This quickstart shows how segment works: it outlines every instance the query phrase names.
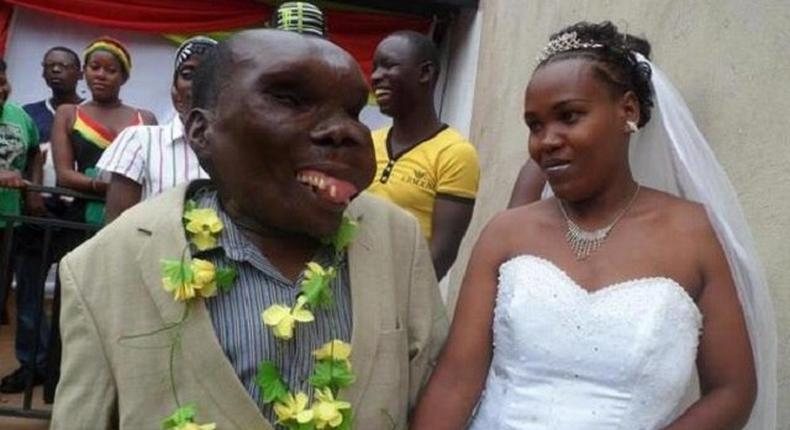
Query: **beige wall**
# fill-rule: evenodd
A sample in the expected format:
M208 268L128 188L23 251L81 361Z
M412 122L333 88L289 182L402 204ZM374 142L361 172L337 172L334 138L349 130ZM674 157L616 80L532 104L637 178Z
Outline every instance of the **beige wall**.
M520 0L481 0L483 22L470 137L480 152L483 176L474 219L463 245L457 268L464 267L471 246L485 222L505 206L517 171L526 154L526 129L521 120L522 93L534 65L535 56L550 34L565 25L583 19L591 21L611 20L623 30L647 36L654 48L653 58L673 80L683 95L739 194L767 273L779 327L779 429L790 430L790 277L790 129L790 0L697 0L693 1L619 0L570 1ZM463 269L453 272L451 290L457 288Z

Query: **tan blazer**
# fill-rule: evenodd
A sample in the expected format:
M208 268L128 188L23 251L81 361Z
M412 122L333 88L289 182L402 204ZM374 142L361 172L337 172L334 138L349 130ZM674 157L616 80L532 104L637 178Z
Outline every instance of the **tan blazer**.
M62 371L53 410L52 429L159 429L160 421L177 408L169 383L168 360L171 331L129 340L126 336L152 332L182 318L186 307L162 289L160 259L177 259L187 245L181 220L186 186L181 186L131 209L61 261L60 272L62 280L61 330L63 343ZM430 372L447 331L447 320L426 244L415 219L403 211L375 197L361 195L349 208L350 215L362 218L358 236L349 249L349 260L353 315L352 364L358 380L340 396L352 402L356 430L400 429L407 427L407 414ZM175 358L174 373L180 402L197 404L199 423L216 422L218 429L272 429L240 382L216 338L205 304L199 300L190 305Z

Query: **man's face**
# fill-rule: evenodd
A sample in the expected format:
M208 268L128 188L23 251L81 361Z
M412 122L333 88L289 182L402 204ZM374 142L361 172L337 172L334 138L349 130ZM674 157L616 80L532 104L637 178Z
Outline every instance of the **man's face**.
M376 99L382 113L389 116L398 116L399 112L404 112L413 108L413 102L420 92L425 91L420 85L421 75L421 65L415 57L414 50L407 39L396 35L385 38L378 46L374 55L373 71L371 75L371 81Z
M48 53L44 58L42 64L42 75L47 85L55 92L72 92L75 90L77 83L82 77L82 73L79 64L74 56L66 52L56 50Z
M193 110L187 121L188 136L199 157L206 162L219 189L223 204L230 214L264 229L283 230L319 238L329 236L336 231L348 202L369 185L375 172L375 160L369 129L359 121L358 116L366 101L368 89L357 63L344 51L327 41L284 32L259 30L244 33L232 40L233 61L227 65L227 80L222 85L215 108L211 111Z
M177 112L182 115L186 115L191 107L191 97L192 81L195 70L200 61L198 56L193 55L182 63L176 71L174 81L171 90L171 95L173 104Z

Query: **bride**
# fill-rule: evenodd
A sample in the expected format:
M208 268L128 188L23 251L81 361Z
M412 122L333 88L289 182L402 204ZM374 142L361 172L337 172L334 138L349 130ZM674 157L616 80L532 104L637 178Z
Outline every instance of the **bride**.
M475 246L461 290L451 332L439 362L415 412L411 429L569 429L770 429L775 428L775 331L765 283L733 191L681 100L660 72L622 45L624 38L611 23L591 24L581 22L551 37L525 92L524 119L530 130L529 147L531 158L543 169L555 197L499 214L485 228ZM697 366L701 396L688 408L682 400ZM644 151L634 157L636 180L629 164L629 140L636 133ZM654 89L659 116L649 125L654 97Z

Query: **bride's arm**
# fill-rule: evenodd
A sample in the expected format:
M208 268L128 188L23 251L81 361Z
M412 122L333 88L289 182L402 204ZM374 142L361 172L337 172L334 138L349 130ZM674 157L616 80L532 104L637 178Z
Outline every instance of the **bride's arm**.
M685 413L669 426L666 430L717 430L740 429L745 425L756 397L757 385L753 357L743 313L725 256L710 225L706 222L700 233L697 243L702 246L701 259L703 286L697 301L703 316L703 328L698 351L697 364L702 395Z
M491 357L492 349L492 323L497 284L497 275L506 236L497 222L501 216L494 219L483 231L474 248L464 277L448 339L439 358L438 363L416 408L410 430L464 429L483 388Z

